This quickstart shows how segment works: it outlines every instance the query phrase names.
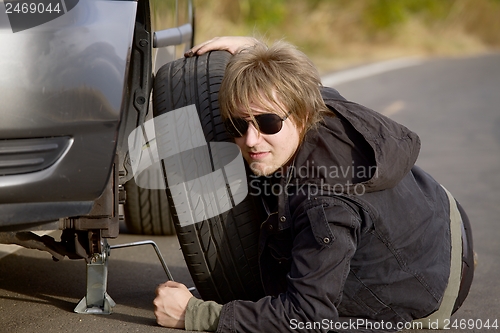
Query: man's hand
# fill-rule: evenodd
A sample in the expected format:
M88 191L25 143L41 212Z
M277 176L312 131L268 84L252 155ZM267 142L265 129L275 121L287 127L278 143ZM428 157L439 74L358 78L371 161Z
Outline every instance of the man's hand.
M156 297L153 302L155 307L154 313L158 324L165 327L185 329L185 317L187 305L193 295L184 284L172 281L167 281L166 283L159 285L156 291Z
M252 46L258 43L258 40L252 37L238 36L228 36L224 37L216 37L210 40L204 42L195 46L189 51L184 56L189 57L196 55L201 55L207 52L217 50L225 50L233 54L237 53L243 48Z

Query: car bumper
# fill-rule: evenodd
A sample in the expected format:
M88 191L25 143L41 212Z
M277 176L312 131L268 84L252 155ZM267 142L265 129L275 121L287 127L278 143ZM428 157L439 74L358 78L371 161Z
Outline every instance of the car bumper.
M79 2L72 10L54 20L24 31L13 33L10 29L8 18L4 11L0 11L0 74L0 179L0 227L86 214L92 208L92 201L99 197L108 181L114 159L119 126L124 110L127 81L127 72L135 22L136 2L128 1L97 1L89 0ZM40 151L39 147L52 148L50 153Z

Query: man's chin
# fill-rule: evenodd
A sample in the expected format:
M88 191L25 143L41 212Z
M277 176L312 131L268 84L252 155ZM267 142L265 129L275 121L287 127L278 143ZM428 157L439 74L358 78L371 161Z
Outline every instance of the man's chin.
M253 161L249 166L253 173L257 176L268 176L273 174L278 168L277 166L272 166L264 164L257 162Z

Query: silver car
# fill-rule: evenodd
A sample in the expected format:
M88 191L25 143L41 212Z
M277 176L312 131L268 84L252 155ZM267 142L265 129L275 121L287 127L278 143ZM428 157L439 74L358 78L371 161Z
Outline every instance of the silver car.
M257 245L260 223L265 213L255 197L235 192L228 179L234 175L226 173L226 162L220 165L211 157L199 162L215 146L230 147L230 138L224 128L218 105L218 91L230 53L218 51L190 58L181 57L185 50L193 44L193 8L190 0L141 0L135 1L97 0L49 0L33 5L34 0L3 0L0 13L0 243L15 244L50 252L55 259L84 259L87 264L87 293L74 311L81 313L109 313L114 303L106 293L107 259L111 248L105 240L119 236L120 204L123 204L126 227L134 233L166 235L176 232L193 280L201 296L222 303L235 299L258 299L263 293L259 270ZM185 138L175 144L201 142L188 151L174 147L173 140L157 141L148 139L151 120L181 117L195 120L197 114L199 119L191 122L200 130L193 135L182 126L168 125ZM140 165L133 150L145 157L152 148L180 152L171 159L152 164L139 176L134 174L134 166ZM222 184L214 193L223 195L210 198L190 187L196 177L203 180L207 174L216 175ZM41 237L30 230L54 222L62 232L60 241L46 235ZM167 187L169 174L197 171L179 181L174 181ZM239 150L224 149L223 153L231 164ZM128 138L135 135L141 140L129 150ZM182 218L197 217L187 225ZM240 184L246 184L244 166ZM54 14L57 3L62 9ZM46 8L53 1L50 13ZM183 203L175 205L179 197ZM47 13L41 16L39 10Z
M130 132L152 117L150 98L155 73L164 64L182 56L193 40L193 3L187 0L129 1L85 0L45 1L5 1L0 6L0 242L49 251L57 260L67 256L73 259L85 259L92 264L101 263L101 270L105 270L106 239L118 237L120 216L119 203L124 204L127 225L132 232L147 234L173 234L165 191L143 189L136 186L131 174L127 142ZM27 231L54 221L63 230L60 242L47 236L41 237Z

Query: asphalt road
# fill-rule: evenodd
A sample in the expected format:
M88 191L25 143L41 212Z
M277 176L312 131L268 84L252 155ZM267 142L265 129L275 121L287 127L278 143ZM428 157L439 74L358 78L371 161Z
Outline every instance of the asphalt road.
M474 327L480 322L500 320L500 262L499 222L500 207L500 54L493 54L471 58L439 59L427 60L420 64L338 84L336 88L347 98L375 109L406 125L420 135L423 149L417 163L451 191L467 212L472 224L475 249L479 257L474 282L468 298L452 319L475 320ZM53 262L49 254L33 250L23 249L0 259L0 332L164 332L180 332L159 327L155 323L152 302L156 285L166 280L166 276L151 247L112 250L109 265L108 292L117 304L112 315L80 315L73 313L73 309L85 292L85 264L81 261L69 261ZM123 233L111 243L123 243L152 238L160 247L175 279L189 286L193 285L175 237L143 237ZM475 332L487 332L483 329L466 329L452 331Z
M421 153L416 163L448 189L463 206L471 221L475 250L478 256L478 261L473 284L468 297L452 319L465 320L475 319L474 329L453 330L467 332L488 332L484 329L477 329L476 322L496 321L500 325L500 131L500 54L493 54L469 58L437 59L418 65L354 81L337 86L338 90L347 98L386 114L419 134L422 142Z

